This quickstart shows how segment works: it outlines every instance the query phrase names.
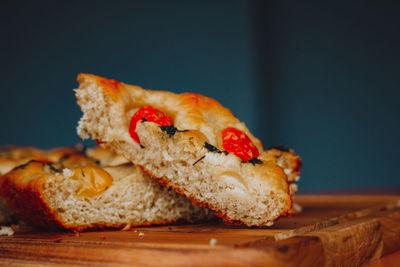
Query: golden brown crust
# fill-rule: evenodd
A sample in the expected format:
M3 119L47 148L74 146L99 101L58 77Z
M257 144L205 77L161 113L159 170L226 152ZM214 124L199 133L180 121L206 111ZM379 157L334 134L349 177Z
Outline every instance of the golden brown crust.
M283 169L284 169L288 179L288 183L293 183L299 179L301 168L301 159L292 149L282 150L276 148L272 148L265 151L261 158L262 160L271 161L278 165Z
M38 171L42 169L43 163L33 161L20 168L10 172L2 177L0 181L0 195L6 199L8 204L14 211L20 219L34 222L38 226L53 228L57 228L59 224L58 220L54 217L54 214L43 201L41 193L42 189L42 184L39 179L38 181L32 181L27 183L23 180L18 178L25 169L37 175Z
M67 155L76 154L78 155L84 152L85 148L83 145L79 144L78 145L56 148L48 150L42 150L37 148L31 147L23 147L19 146L11 145L0 147L0 175L6 173L14 168L18 166L26 163L31 160L35 160L45 162L57 162Z
M67 165L70 167L74 167L74 165L93 165L110 166L123 164L130 162L121 156L99 147L94 147L88 148L82 144L77 144L77 145L55 148L48 150L43 150L32 147L23 147L11 145L0 147L0 175L4 174L18 166L22 165L32 160L40 161L46 163L53 163L59 167L63 168L63 165Z
M11 170L15 167L19 165L23 164L34 158L38 160L44 159L43 155L45 151L31 147L22 147L11 145L0 147L0 175L4 174Z
M43 150L32 147L24 147L12 145L9 145L0 147L0 176L7 173L13 169L18 166L26 163L31 160L36 160L44 162L57 162L66 155L72 153L76 153L83 150L83 145L78 145L65 147L48 150ZM4 199L0 198L0 224L6 224L16 222L17 218L6 203Z
M247 128L244 123L240 122L232 113L231 111L223 106L216 100L199 94L191 93L185 93L178 95L169 92L144 89L138 86L131 85L90 74L84 74L82 73L78 75L77 81L81 84L94 81L103 89L104 94L110 98L114 104L119 105L127 113L131 113L144 105L150 105L163 111L174 121L174 125L180 129L187 129L201 131L210 143L222 149L222 142L221 131L227 127L234 127L246 133L254 144L260 150L264 150L261 141L254 136ZM135 102L130 101L135 98Z

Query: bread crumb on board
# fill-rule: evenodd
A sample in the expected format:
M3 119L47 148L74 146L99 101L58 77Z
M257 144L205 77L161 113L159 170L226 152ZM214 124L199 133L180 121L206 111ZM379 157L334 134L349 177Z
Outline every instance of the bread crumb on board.
M7 226L1 226L0 229L0 236L10 236L14 235L14 231L11 227Z
M303 209L303 207L297 203L293 203L293 209L295 213L301 213Z
M131 229L132 228L131 224L126 224L124 228L121 229L121 231L127 231Z
M144 233L143 232L139 232L138 235L138 236L142 237L140 236L144 236Z
M210 246L215 246L217 243L218 242L217 239L213 238L211 238L209 242Z

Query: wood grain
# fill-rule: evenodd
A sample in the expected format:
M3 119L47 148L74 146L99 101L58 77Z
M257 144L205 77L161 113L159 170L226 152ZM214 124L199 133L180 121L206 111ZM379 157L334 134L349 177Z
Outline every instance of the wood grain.
M400 262L400 251L396 252L387 256L375 261L373 261L363 266L364 267L398 267Z
M264 229L227 226L219 222L203 224L135 228L131 231L88 232L77 235L73 233L51 233L43 232L19 233L10 237L0 237L0 263L12 266L62 265L93 266L171 266L301 266L359 266L399 250L400 246L400 220L399 195L299 195L295 200L303 206L304 211L289 218L281 218L273 227ZM214 246L210 245L210 238L215 238L218 243Z

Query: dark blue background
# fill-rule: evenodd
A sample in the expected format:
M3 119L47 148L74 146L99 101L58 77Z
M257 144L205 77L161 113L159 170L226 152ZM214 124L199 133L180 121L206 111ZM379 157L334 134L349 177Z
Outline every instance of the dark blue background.
M232 110L263 142L266 147L276 144L287 144L302 156L304 165L300 188L304 190L351 188L399 187L400 113L400 72L399 3L384 1L336 1L331 4L319 1L66 1L3 1L0 13L1 52L0 75L1 123L0 144L32 145L47 148L80 142L74 130L80 115L72 89L76 87L76 75L80 72L92 73L153 89L169 90L177 92L192 91L213 97Z

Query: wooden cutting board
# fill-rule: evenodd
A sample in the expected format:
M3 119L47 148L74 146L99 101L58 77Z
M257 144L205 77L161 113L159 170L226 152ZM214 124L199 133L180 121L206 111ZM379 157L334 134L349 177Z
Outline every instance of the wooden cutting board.
M298 195L295 200L303 207L303 211L288 218L281 218L273 227L263 229L227 226L219 222L203 224L136 228L130 231L87 232L78 234L70 233L48 233L44 232L18 233L13 236L0 236L0 264L15 266L47 265L120 266L186 266L190 265L201 266L301 266L358 266L396 251L400 249L400 195L334 195ZM210 239L215 239L217 243L210 246Z

